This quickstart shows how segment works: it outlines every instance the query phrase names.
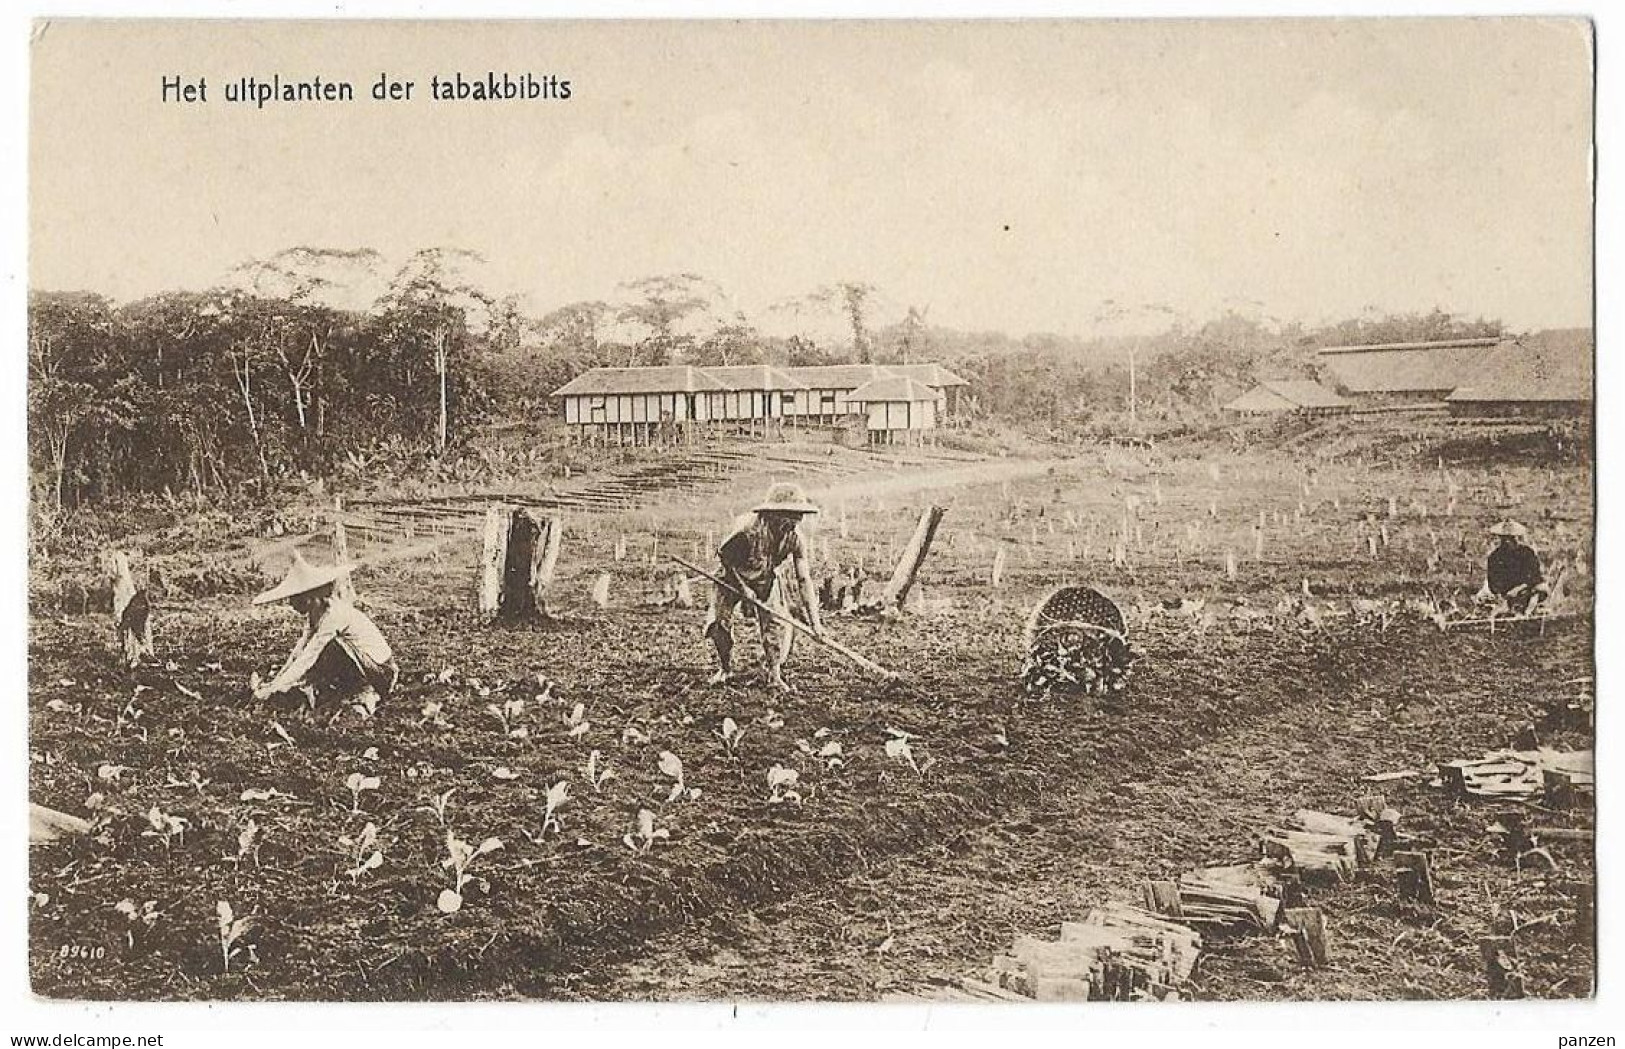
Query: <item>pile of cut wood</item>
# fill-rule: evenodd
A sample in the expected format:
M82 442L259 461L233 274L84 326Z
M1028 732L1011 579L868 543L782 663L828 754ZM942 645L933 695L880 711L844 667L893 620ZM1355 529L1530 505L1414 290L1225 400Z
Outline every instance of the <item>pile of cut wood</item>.
M1456 795L1516 799L1542 798L1556 807L1571 807L1584 802L1586 796L1594 792L1594 759L1592 750L1563 752L1548 748L1526 751L1507 750L1488 753L1479 759L1461 759L1439 763L1436 784Z
M1018 935L1010 954L995 956L987 984L1018 996L1049 1002L1076 1001L1176 1000L1195 966L1201 943L1201 935L1185 926L1134 907L1111 904L1091 909L1081 922L1063 922L1058 941Z

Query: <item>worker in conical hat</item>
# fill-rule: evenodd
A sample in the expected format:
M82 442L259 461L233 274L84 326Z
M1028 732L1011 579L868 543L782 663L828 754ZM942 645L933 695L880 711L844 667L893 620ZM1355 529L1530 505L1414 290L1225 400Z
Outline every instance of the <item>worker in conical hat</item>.
M749 513L737 519L717 550L727 584L714 586L710 614L705 631L714 648L719 666L710 683L723 684L731 678L733 642L731 623L735 609L743 600L739 590L745 590L769 608L788 614L788 606L778 582L777 569L787 561L791 563L810 626L816 635L822 632L819 607L806 547L798 528L801 518L818 511L799 486L783 482L772 485L761 502ZM788 689L781 672L791 648L793 633L784 622L753 608L762 642L769 688Z
M1538 555L1524 540L1528 533L1524 525L1509 519L1496 523L1488 531L1499 539L1487 560L1487 588L1492 595L1502 598L1516 614L1529 613L1548 591Z
M325 698L359 701L370 709L380 699L388 696L398 680L398 669L389 644L369 617L335 593L335 583L352 570L348 565L313 566L295 551L293 562L282 582L252 599L255 606L284 601L305 617L305 629L283 666L271 680L254 686L254 698L262 700L281 693L304 689L315 703Z

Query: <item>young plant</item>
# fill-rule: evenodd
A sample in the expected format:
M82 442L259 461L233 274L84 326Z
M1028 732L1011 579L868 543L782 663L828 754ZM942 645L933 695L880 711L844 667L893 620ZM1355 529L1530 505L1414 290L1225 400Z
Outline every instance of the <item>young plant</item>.
M135 947L138 932L144 935L152 930L164 915L157 908L156 900L149 900L139 907L132 898L125 898L114 906L115 910L126 917L128 924L126 931L127 944L131 949Z
M256 868L260 865L259 852L262 840L260 836L261 827L251 817L244 821L238 836L238 851L235 857L229 857L230 861L240 864L251 857Z
M650 737L635 726L629 724L623 729L622 738L623 742L631 743L641 745L645 745L652 741Z
M338 843L347 850L353 866L345 873L350 877L353 887L368 872L381 866L383 862L381 851L375 848L377 842L378 826L369 820L357 837L341 836Z
M590 729L590 723L584 717L585 708L583 703L577 702L569 714L564 717L564 722L568 728L568 735L573 738L583 735Z
M177 841L184 846L184 833L190 822L181 817L164 813L155 805L148 810L147 819L150 829L142 832L143 836L161 837L167 849Z
M528 737L528 728L514 724L523 713L525 708L525 699L514 697L501 704L487 704L485 709L500 720L505 735L511 738L522 739Z
M371 688L366 688L355 696L351 708L364 720L370 719L375 715L379 698L377 691Z
M600 793L605 782L615 777L615 773L612 767L606 762L601 768L599 764L600 751L595 749L591 752L584 768L585 778L595 793Z
M659 770L664 774L673 778L674 782L668 794L666 801L670 803L681 799L686 796L690 801L700 797L701 791L696 788L687 788L684 776L684 767L682 761L671 751L662 751L658 760Z
M419 725L432 725L437 728L448 729L452 727L450 723L444 716L444 707L442 702L430 700L424 703L420 711L421 715Z
M730 717L725 717L717 734L722 740L726 751L729 757L736 757L739 743L743 734L743 729Z
M639 810L637 827L634 832L623 835L623 843L634 852L647 852L651 850L656 840L669 839L669 829L654 827L655 814L647 808Z
M907 763L918 775L922 775L932 762L929 758L923 765L916 763L911 743L915 737L908 733L888 727L887 732L892 737L885 742L886 754L895 761Z
M463 902L462 889L474 877L466 872L477 858L503 847L503 843L497 837L487 837L476 847L458 838L448 829L446 833L446 843L449 856L440 864L455 871L455 883L453 888L442 891L437 900L437 907L442 913L451 914L459 910Z
M556 816L557 811L568 799L568 781L561 780L549 788L545 795L544 817L542 822L540 836L544 839L550 827L556 833L562 833L562 824Z
M352 773L346 778L345 785L352 795L352 815L362 812L359 803L362 794L367 791L380 789L380 778L376 776L366 776L360 773Z
M421 806L434 814L435 819L439 820L442 827L446 826L446 807L451 801L451 796L457 792L457 788L453 787L443 794L437 794L431 799L429 804Z
M767 781L770 788L770 795L767 799L768 804L779 804L787 802L801 803L801 795L795 788L799 782L799 771L776 764L767 772Z
M832 770L845 764L843 745L837 741L830 740L815 748L812 743L805 739L797 739L796 744L797 749L806 756L816 758L824 762L827 768ZM814 735L814 741L826 737L829 733L828 728L820 728Z
M188 779L183 781L171 774L167 776L165 785L169 788L178 788L182 789L189 788L195 789L199 796L203 796L203 788L212 781L202 778L199 770L193 769L190 773Z
M229 972L231 958L239 953L236 943L251 927L251 921L247 918L235 918L231 905L223 900L217 903L218 932L223 964L223 972Z

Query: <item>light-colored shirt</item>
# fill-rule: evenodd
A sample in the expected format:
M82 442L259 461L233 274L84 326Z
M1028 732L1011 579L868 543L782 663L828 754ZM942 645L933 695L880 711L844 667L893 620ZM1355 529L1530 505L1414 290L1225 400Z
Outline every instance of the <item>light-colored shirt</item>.
M294 647L286 664L273 681L266 686L268 691L275 692L294 687L301 682L318 659L328 643L338 640L360 659L380 666L392 660L392 651L387 641L369 617L348 602L335 597L328 600L322 613L314 624L307 623L306 630Z

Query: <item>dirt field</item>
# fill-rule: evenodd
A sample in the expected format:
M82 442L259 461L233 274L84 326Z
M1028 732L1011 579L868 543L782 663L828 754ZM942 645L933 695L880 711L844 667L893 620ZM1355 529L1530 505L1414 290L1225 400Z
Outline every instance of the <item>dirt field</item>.
M131 674L114 667L107 615L37 611L30 636L30 800L78 813L101 794L102 838L32 848L31 963L37 993L86 998L721 998L922 995L983 965L1018 933L1040 933L1102 899L1136 900L1141 878L1250 855L1249 829L1303 806L1350 813L1365 774L1432 765L1507 745L1522 724L1590 687L1590 468L1515 455L1435 462L1428 449L1339 448L1336 457L1289 447L1240 453L1111 449L1037 460L741 460L701 484L645 493L638 505L568 509L553 623L535 628L485 628L469 612L476 549L457 520L431 532L355 531L362 601L396 643L407 679L374 716L264 708L244 699L250 671L273 669L298 631L287 610L247 610L248 587L161 608L158 663ZM1569 998L1591 992L1590 845L1554 847L1555 870L1503 860L1484 831L1494 807L1454 806L1422 776L1381 787L1414 831L1435 841L1439 903L1400 905L1388 873L1312 892L1329 919L1334 965L1304 972L1274 937L1216 943L1203 958L1192 993L1203 998L1483 997L1479 935L1514 932L1530 995ZM833 635L909 678L880 688L821 648L798 645L783 699L740 685L708 690L702 611L654 607L674 576L663 555L697 556L770 477L802 476L825 508L810 536L816 561L888 570L924 505L949 507L910 613L896 622L832 619ZM1112 704L1025 701L1015 683L1024 615L1050 585L1089 581L1118 599L1142 660L1127 694ZM1528 523L1550 572L1563 572L1570 613L1544 627L1443 633L1410 601L1469 602L1481 579L1485 525L1513 511ZM441 913L448 830L467 843L502 842L467 866L460 911ZM251 924L224 960L216 909L220 900ZM796 769L800 801L770 802L769 768ZM1588 747L1588 728L1545 723L1543 744ZM914 766L886 756L890 729L911 733ZM544 795L562 780L569 795L544 827ZM592 753L615 774L594 789L585 769ZM681 759L684 794L659 764L666 751ZM601 573L610 574L610 607L588 600ZM718 735L725 717L744 728L734 747ZM638 838L639 810L653 812L655 838ZM1549 815L1588 828L1590 812Z

